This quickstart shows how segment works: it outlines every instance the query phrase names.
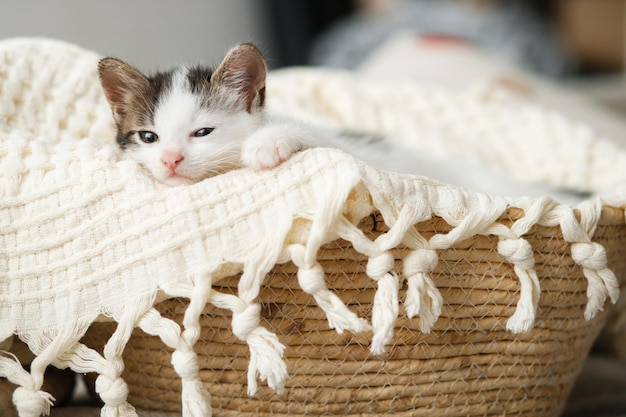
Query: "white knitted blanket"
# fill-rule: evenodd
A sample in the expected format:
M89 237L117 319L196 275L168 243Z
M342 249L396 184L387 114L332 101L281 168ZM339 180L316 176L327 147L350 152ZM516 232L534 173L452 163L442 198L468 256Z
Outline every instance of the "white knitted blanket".
M317 70L296 70L274 74L267 87L271 108L315 120L383 133L391 132L416 146L492 162L513 174L604 193L578 205L579 221L571 208L547 198L505 198L473 193L425 178L379 171L336 149L316 149L302 152L275 170L259 172L241 169L189 186L168 188L153 182L136 163L121 159L113 142L110 114L95 77L97 55L56 41L23 39L0 42L0 344L17 334L37 356L27 373L10 353L0 355L0 374L18 385L13 398L21 417L36 417L48 411L52 398L41 390L44 369L49 364L100 374L95 387L105 403L101 416L129 417L137 415L126 399L128 389L121 377L124 347L135 326L161 338L174 351L172 362L183 383L183 416L210 416L210 398L198 376L198 365L193 346L200 336L199 317L207 302L232 311L232 332L250 345L248 392L254 396L258 378L279 391L288 377L279 339L260 325L260 307L255 301L265 274L276 264L291 261L299 268L298 283L327 314L329 326L340 332L373 330L372 353L381 353L391 340L399 308L399 280L390 251L401 244L410 249L401 271L409 289L403 303L409 317L419 316L421 331L428 332L441 311L442 297L428 274L437 266L438 252L476 234L498 236L498 252L514 267L521 284L519 303L507 326L513 333L531 329L541 289L534 267L533 249L524 236L536 224L561 227L564 240L571 243L571 255L589 280L586 319L601 311L608 296L614 303L620 289L607 264L604 248L591 240L604 204L626 210L626 194L621 187L609 187L625 179L626 153L583 126L525 104L503 105L503 99L477 91L456 94L422 89L406 84L361 82L341 73ZM371 324L354 314L327 287L316 254L321 245L338 238L344 238L368 258L367 273L378 284ZM79 342L92 321L114 319L119 325L101 355ZM170 296L190 299L182 327L159 315L153 304ZM377 210L391 229L372 242L354 224ZM412 226L438 215L453 227L450 232L426 238ZM237 297L212 290L212 281L243 271ZM497 220L510 206L524 209L524 216L508 227ZM466 143L467 134L484 134L481 145ZM439 126L438 144L430 140ZM566 150L567 160L557 157Z

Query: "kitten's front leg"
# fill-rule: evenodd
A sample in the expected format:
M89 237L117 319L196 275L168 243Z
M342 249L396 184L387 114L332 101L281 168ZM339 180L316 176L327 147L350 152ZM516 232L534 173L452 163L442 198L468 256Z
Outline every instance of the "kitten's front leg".
M243 141L241 152L241 159L243 164L256 170L272 168L279 165L288 159L296 152L309 148L317 146L317 140L313 131L305 127L288 123L277 123L263 126Z

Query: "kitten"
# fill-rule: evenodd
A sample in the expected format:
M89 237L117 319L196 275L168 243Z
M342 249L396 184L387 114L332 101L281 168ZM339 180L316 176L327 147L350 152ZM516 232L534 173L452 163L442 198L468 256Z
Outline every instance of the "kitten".
M537 196L550 195L560 201L574 203L582 200L585 196L544 185L534 185L515 181L476 163L443 157L423 151L419 152L369 136L306 125L289 120L283 121L266 116L264 110L265 95L266 63L258 49L251 44L243 43L231 49L216 70L200 66L188 67L184 66L148 77L124 62L109 57L99 61L98 70L103 90L112 110L117 127L117 142L126 156L139 162L158 180L170 185L188 184L244 166L256 169L271 168L278 165L300 150L317 146L327 146L341 149L378 168L428 177L474 191L503 196Z
M296 152L315 143L314 135L304 128L292 123L269 122L264 115L266 65L262 54L251 44L243 43L231 49L216 70L199 66L190 67L182 66L170 71L147 76L122 61L112 58L104 58L99 62L98 71L102 87L112 110L117 129L116 141L126 156L139 162L157 179L169 185L189 184L243 166L249 166L255 169L271 168L281 163Z

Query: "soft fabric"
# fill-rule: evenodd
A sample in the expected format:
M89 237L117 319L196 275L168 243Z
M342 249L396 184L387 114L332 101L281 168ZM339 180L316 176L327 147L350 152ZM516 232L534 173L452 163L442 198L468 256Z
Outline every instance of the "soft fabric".
M391 339L401 301L409 317L420 316L420 330L428 332L441 311L442 298L430 276L438 261L438 252L476 234L498 236L498 252L513 266L522 286L517 307L506 326L512 333L532 329L541 288L534 267L534 254L526 235L534 224L560 226L573 258L588 279L588 303L584 315L589 319L619 295L616 276L608 269L604 248L591 240L604 205L626 209L626 194L610 185L622 179L613 168L624 161L624 153L603 140L555 115L543 116L533 108L523 108L529 130L548 122L553 128L535 148L518 147L519 156L497 159L511 151L518 130L501 137L491 159L510 161L512 173L554 178L561 184L606 193L584 201L575 209L546 198L506 198L474 193L428 179L377 170L334 148L303 151L276 169L258 172L244 168L188 186L169 188L155 182L136 163L123 159L112 142L112 124L94 72L98 56L73 46L48 40L11 40L0 43L0 90L2 118L0 125L0 267L0 342L18 335L36 356L28 373L11 354L0 355L0 374L19 386L12 397L21 417L34 417L48 412L53 398L41 390L44 367L51 364L81 372L97 372L96 389L104 402L101 416L129 417L137 415L126 399L128 389L121 377L124 347L135 326L158 337L173 350L172 363L182 382L183 417L210 416L210 395L200 381L194 345L200 335L199 318L206 302L232 311L232 331L250 347L248 394L254 395L259 380L280 391L288 377L282 355L284 347L275 335L260 325L260 307L255 301L264 277L274 264L292 261L298 268L298 283L326 313L329 326L339 332L373 330L371 352L382 353ZM418 113L432 117L430 128L446 110L451 129L454 112L469 112L505 125L515 120L497 101L471 92L463 96L361 83L341 73L303 70L274 75L267 86L271 107L349 126L353 124L378 132L399 129L407 132L425 125L413 117ZM367 258L367 274L379 285L370 323L354 314L326 285L316 254L322 244L338 238L346 239ZM92 322L105 319L120 323L101 354L80 343L80 339ZM182 326L160 316L153 304L170 296L190 299ZM377 210L391 229L372 242L354 224ZM411 249L403 261L402 272L408 284L406 300L398 300L399 280L390 251L401 244ZM451 232L424 238L412 225L439 216L452 226ZM212 290L212 281L243 271L237 296ZM526 214L509 227L498 220L511 207L521 208ZM485 157L496 135L487 139L472 155ZM572 158L561 162L554 152L565 149ZM443 137L441 147L452 146L455 134ZM376 108L376 119L364 116ZM411 105L424 105L423 113Z

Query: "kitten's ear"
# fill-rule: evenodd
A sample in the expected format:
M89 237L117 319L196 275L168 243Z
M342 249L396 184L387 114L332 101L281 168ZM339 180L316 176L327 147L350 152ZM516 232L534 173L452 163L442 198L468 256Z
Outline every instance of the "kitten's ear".
M113 111L114 117L117 122L126 115L132 96L141 95L145 93L149 87L149 82L147 78L137 70L124 62L114 58L104 58L99 61L98 70L100 81L106 97Z
M213 74L211 81L237 91L245 102L247 111L251 112L254 107L262 107L265 100L265 81L267 70L265 61L261 53L254 45L247 43L242 43L231 49Z

